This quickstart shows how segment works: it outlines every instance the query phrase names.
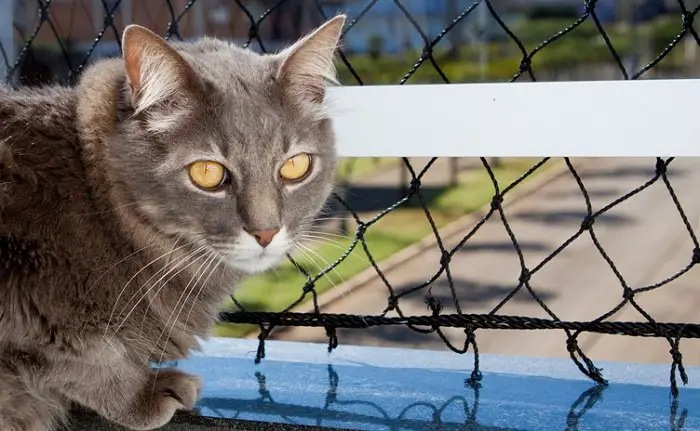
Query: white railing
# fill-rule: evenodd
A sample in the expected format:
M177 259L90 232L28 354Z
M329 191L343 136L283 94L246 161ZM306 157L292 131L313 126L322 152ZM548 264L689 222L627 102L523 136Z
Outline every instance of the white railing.
M340 155L346 157L425 157L429 156L490 157L583 157L700 156L700 117L696 101L700 95L700 78L666 80L517 83L342 87L330 89L329 99L334 117Z

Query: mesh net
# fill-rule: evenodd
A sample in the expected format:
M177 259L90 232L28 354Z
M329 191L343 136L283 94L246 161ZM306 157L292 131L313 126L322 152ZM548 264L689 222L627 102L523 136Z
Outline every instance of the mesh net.
M220 313L222 322L259 326L258 362L265 356L264 343L276 327L306 326L323 328L329 340L329 351L338 346L338 329L356 329L397 325L408 331L436 336L452 351L463 354L472 348L475 360L469 384L480 384L477 330L556 330L565 335L565 348L581 372L603 386L607 381L579 344L583 333L596 333L659 338L667 343L671 364L670 385L674 397L678 392L676 378L686 381L679 340L700 337L700 324L661 322L645 307L641 298L685 276L700 260L700 245L674 184L670 169L678 163L674 158L659 158L640 168L641 181L621 193L592 193L589 181L571 159L531 161L514 176L501 175L503 160L483 158L469 168L481 172L487 205L472 222L445 240L447 223L435 214L435 189L424 185L429 174L441 161L433 157L420 167L415 160L400 159L402 180L395 199L380 209L357 208L347 193L338 192L333 198L332 217L319 218L319 226L340 218L341 230L349 233L340 253L314 271L309 263L290 256L291 264L304 281L286 288L299 296L275 310L260 310L234 294L231 310ZM205 33L230 39L259 52L273 51L300 36L340 10L348 10L343 47L339 52L341 81L346 85L385 83L441 83L479 81L527 81L559 79L630 79L686 76L692 49L700 40L692 24L700 6L687 1L666 2L664 19L646 20L639 15L650 7L633 6L626 24L611 20L609 2L582 1L572 16L554 17L542 26L518 24L503 1L442 2L416 9L415 2L394 0L350 1L166 1L63 1L17 2L14 18L14 45L5 38L0 48L9 83L16 85L39 85L49 82L74 83L91 60L120 54L119 36L125 24L136 22L162 32L170 40L185 40ZM663 219L683 235L684 262L659 281L640 285L622 270L598 233L602 224L616 222L613 211L653 189L675 216ZM531 178L552 168L575 183L576 198L584 210L562 214L575 228L535 261L527 258L528 246L514 227L506 204ZM580 321L561 319L533 280L556 260L565 258L566 252L582 243L601 259L596 271L608 271L613 277L605 291L615 291L617 298L592 318ZM455 279L454 257L472 245L479 232L496 223L508 237L503 249L517 258L517 272L509 285L493 290L502 296L480 313L467 312L468 297ZM431 275L423 282L397 288L383 267L372 232L393 216L405 208L420 215L431 236L430 246L439 254ZM386 301L375 315L322 313L317 286L359 254L385 288ZM503 313L505 306L525 295L539 310L527 316ZM429 313L404 312L403 303L419 295L424 301ZM637 318L627 321L613 319L622 309L635 309ZM385 32L364 37L386 17L392 18ZM463 335L459 343L446 335L447 328L459 328ZM560 279L562 284L582 275L572 271ZM301 304L311 304L308 312L298 311ZM643 49L631 41L644 40Z

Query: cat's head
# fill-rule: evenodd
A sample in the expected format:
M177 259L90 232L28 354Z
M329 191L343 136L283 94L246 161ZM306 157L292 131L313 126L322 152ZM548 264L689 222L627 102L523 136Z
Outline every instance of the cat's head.
M222 41L208 38L193 42L169 43L143 27L129 26L123 34L123 62L126 80L119 104L118 126L109 146L109 158L117 180L139 215L162 234L182 238L203 252L214 251L233 267L246 272L261 272L280 262L304 233L329 196L336 167L334 135L325 104L326 82L335 79L333 59L345 20L345 16L337 16L288 48L276 54L260 55Z

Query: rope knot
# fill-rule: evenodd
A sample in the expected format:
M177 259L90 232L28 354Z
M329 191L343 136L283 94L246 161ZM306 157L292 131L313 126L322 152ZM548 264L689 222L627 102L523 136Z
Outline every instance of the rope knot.
M676 380L676 370L677 370L684 385L687 385L688 381L688 377L682 360L682 354L679 349L680 341L680 336L673 341L671 346L670 353L673 359L670 374L671 392L674 399L678 397L679 392Z
M667 170L667 166L662 159L658 158L656 161L655 171L657 176L665 175Z
M362 240L364 239L364 235L366 231L368 226L363 222L358 220L357 225L356 232L356 236L358 240Z
M700 263L700 248L695 248L693 251L692 258L692 262L693 264L697 264Z
M675 344L674 347L669 351L673 360L673 362L678 363L682 363L682 354Z
M411 180L409 190L410 194L414 194L417 193L422 184L420 179L416 178L415 178Z
M531 59L528 57L524 57L521 61L519 68L520 72L523 72L529 70L531 67Z
M483 376L480 370L473 370L471 374L471 380L474 381L478 381L476 382L483 380Z
M683 29L688 28L692 26L693 24L694 19L694 15L693 13L689 11L685 11L682 15L682 19Z
M392 296L389 297L387 301L387 311L395 310L398 305L398 298L392 295Z
M591 229L595 221L595 218L591 215L587 215L583 220L581 224L581 229L583 230L587 230Z
M269 335L271 331L272 327L266 327L261 325L261 329L258 338L259 342L254 363L258 365L265 356L265 341Z
M452 255L448 252L449 251L443 250L442 255L440 261L441 266L446 266L450 263Z
M623 298L627 300L629 300L633 298L635 293L634 290L629 287L625 287L623 293Z
M178 21L174 21L170 23L169 24L168 35L175 35L179 38L181 39L181 36L179 30L179 26L177 22Z
M482 381L483 377L482 373L478 370L473 370L469 378L464 381L465 385L473 389L477 389L481 387L481 383L480 382Z
M425 302L430 310L432 311L433 315L434 316L438 316L442 308L440 302L433 297L429 295L425 297Z
M257 37L258 35L258 29L257 25L252 25L249 29L248 33L248 37L249 39L253 39Z
M467 343L472 344L476 343L475 331L472 325L468 325L465 329L464 331L466 335L467 339Z
M331 353L334 349L338 347L338 339L336 331L336 328L333 326L326 326L325 329L326 330L326 334L329 338L328 353Z
M304 293L308 293L315 289L315 284L311 278L308 278L304 286L303 287L303 291Z
M526 268L522 268L521 274L520 274L519 278L519 282L522 284L527 283L531 278L531 272Z
M500 208L503 201L503 197L500 195L495 195L492 200L490 205L492 210L496 210Z

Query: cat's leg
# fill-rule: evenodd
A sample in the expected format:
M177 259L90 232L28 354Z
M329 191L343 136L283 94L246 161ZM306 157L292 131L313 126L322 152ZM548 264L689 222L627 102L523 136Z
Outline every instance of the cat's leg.
M135 430L149 430L161 427L170 421L176 410L191 410L200 396L201 382L198 378L175 369L163 369L153 370L149 368L140 369L135 367L128 372L112 375L107 379L66 386L62 390L67 397L92 410L109 420Z
M54 391L35 387L30 380L26 379L12 367L2 366L5 364L0 364L0 431L52 431L65 424L68 404L67 400Z

